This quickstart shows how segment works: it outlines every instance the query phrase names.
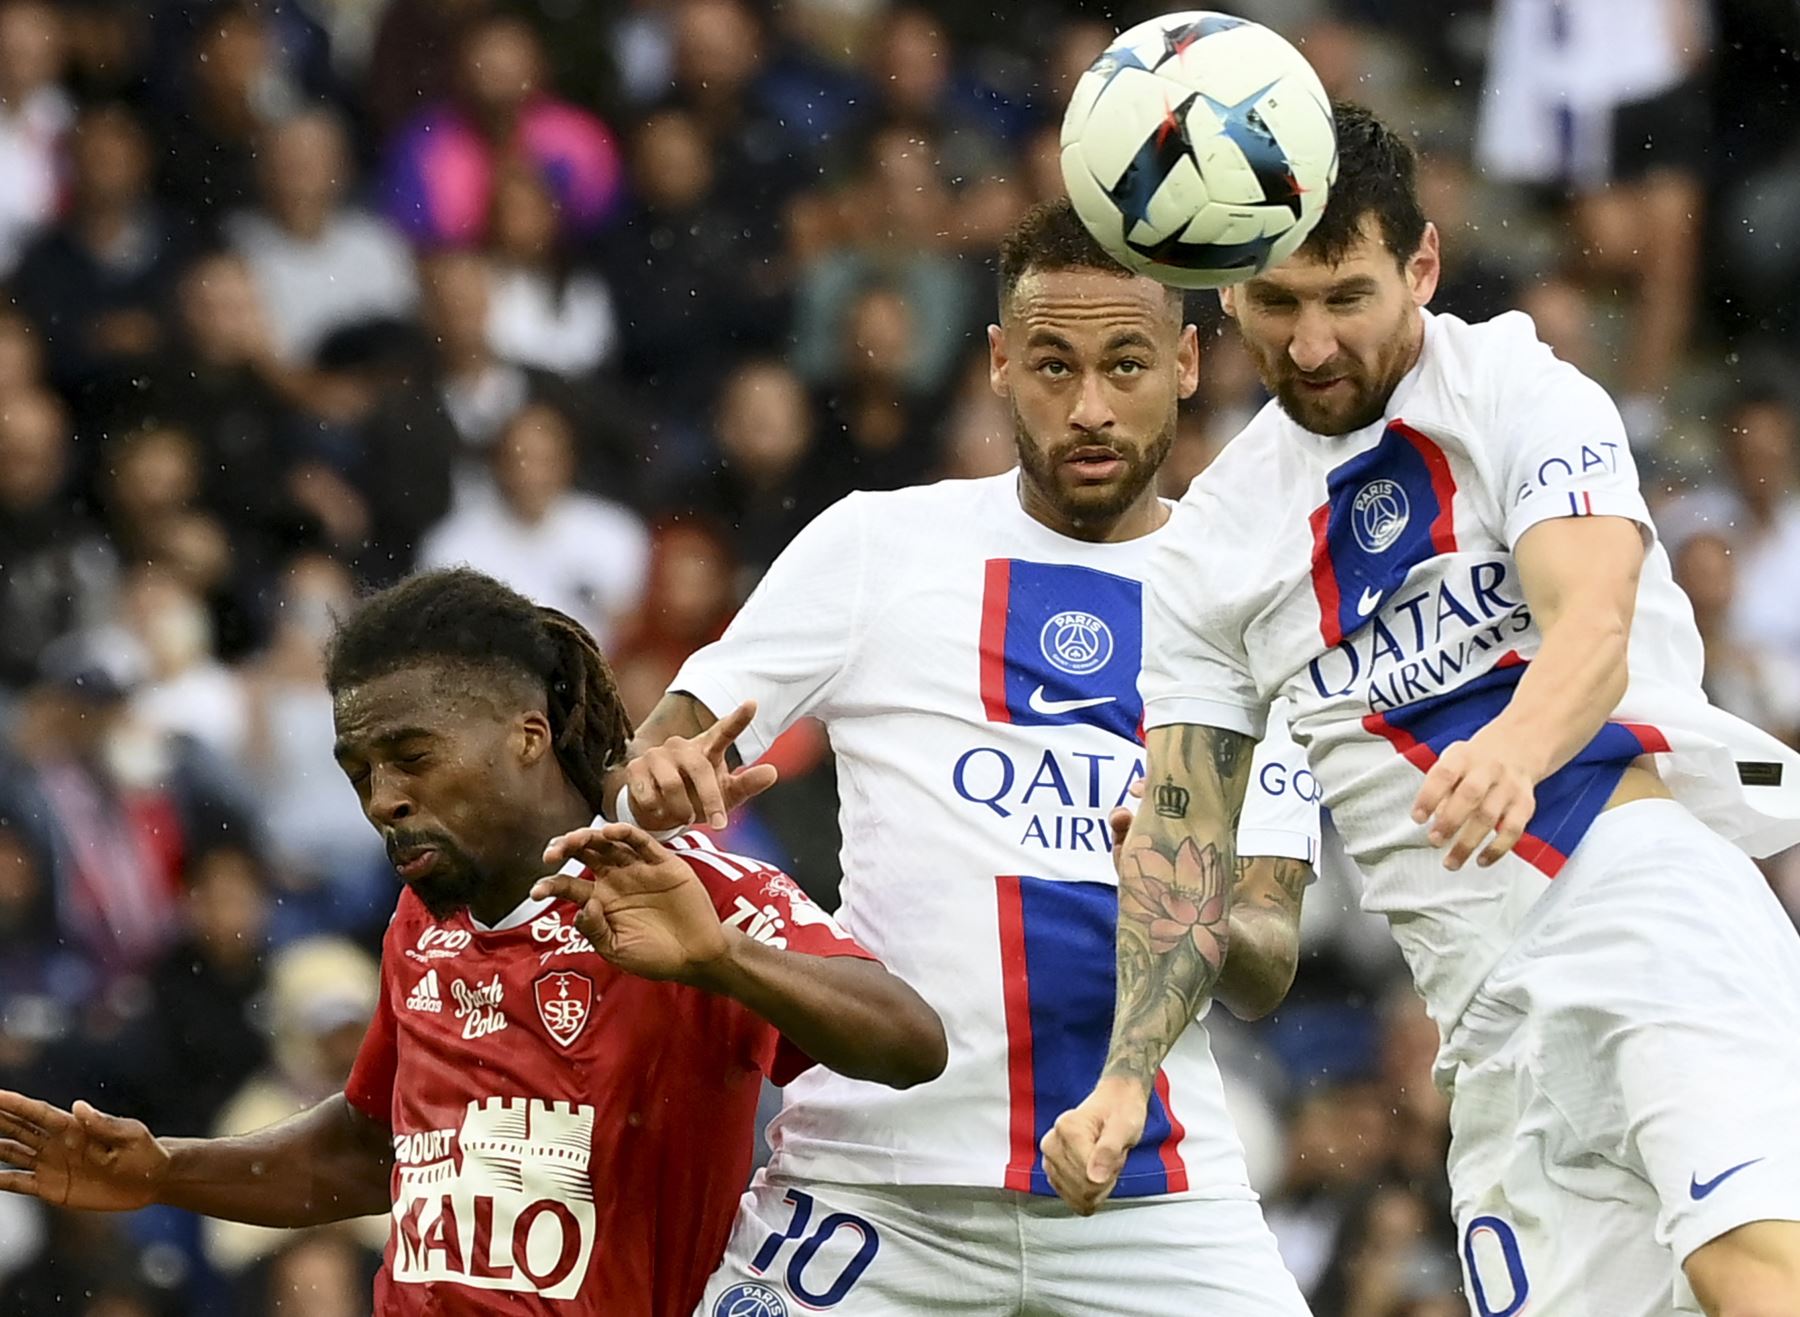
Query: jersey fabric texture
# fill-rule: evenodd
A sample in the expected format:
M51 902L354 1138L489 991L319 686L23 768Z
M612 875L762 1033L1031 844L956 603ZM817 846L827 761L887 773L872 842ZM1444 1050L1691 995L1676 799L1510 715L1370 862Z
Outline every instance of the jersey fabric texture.
M462 913L438 921L409 889L383 940L381 1001L345 1089L350 1104L393 1131L392 1228L377 1286L376 1310L399 1317L503 1313L564 1317L685 1317L724 1247L753 1156L755 1112L762 1079L785 1083L812 1064L771 1026L735 1001L685 986L636 978L603 961L573 925L577 906L560 900L530 901L491 929ZM698 832L668 843L705 885L722 920L776 946L817 956L867 955L785 875L752 859L720 853Z
M900 1092L812 1072L789 1087L771 1132L772 1174L802 1181L997 1187L1048 1195L1038 1143L1060 1113L1083 1098L1099 1074L1113 1018L1116 885L1106 818L1143 770L1138 672L1144 653L1145 569L1167 526L1137 540L1098 544L1068 539L1030 518L1020 506L1016 473L890 492L853 494L822 514L781 555L721 640L694 654L673 682L719 715L754 697L758 713L738 747L752 761L794 720L810 714L826 723L836 756L841 800L843 925L938 1010L949 1036L949 1066L940 1080ZM1251 1194L1203 1024L1181 1037L1156 1084L1144 1140L1126 1162L1119 1195ZM1317 846L1316 794L1291 742L1278 732L1259 753L1239 851L1313 860Z

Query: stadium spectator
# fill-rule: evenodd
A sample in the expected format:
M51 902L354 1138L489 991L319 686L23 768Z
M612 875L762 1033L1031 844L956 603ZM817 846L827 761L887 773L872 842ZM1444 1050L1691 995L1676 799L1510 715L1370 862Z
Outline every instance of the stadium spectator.
M379 982L376 961L363 949L338 938L313 937L291 943L277 951L267 964L263 1027L269 1044L228 1097L206 1133L221 1137L250 1132L290 1117L342 1089L377 1001ZM207 1220L203 1230L207 1260L224 1273L236 1273L279 1250L290 1237L287 1232L226 1221ZM387 1237L389 1220L383 1215L326 1228L349 1237L378 1254Z
M490 344L498 356L560 375L582 376L595 371L614 352L616 332L614 308L605 284L593 272L576 266L567 240L560 231L557 201L547 180L529 165L503 167L494 184L489 250L494 267L488 326Z
M150 1106L146 1116L174 1134L197 1137L208 1132L225 1103L264 1062L268 1049L263 997L268 979L265 957L270 910L268 883L255 857L229 842L192 857L185 871L184 933L148 977L152 1008L145 1017L147 1066L139 1086Z
M636 475L629 460L610 460L621 438L622 416L601 406L597 392L500 357L491 346L492 271L487 259L475 252L448 250L431 255L421 264L421 322L428 340L424 355L389 392L364 429L357 484L369 508L370 543L358 564L373 579L388 579L404 572L412 562L421 536L469 498L491 495L491 450L505 426L530 402L546 402L558 407L573 420L582 439L577 470L604 472L610 492L629 499Z
M147 971L179 932L180 880L186 857L226 836L248 836L248 819L223 767L190 739L160 734L131 715L128 699L141 681L145 662L126 634L95 632L75 634L50 647L43 660L44 679L29 692L7 752L0 752L0 813L34 821L51 853L60 927L111 978Z
M816 383L832 377L850 308L864 287L879 278L899 288L920 324L942 327L918 341L908 369L908 384L927 395L945 386L964 345L959 333L979 317L969 269L945 248L951 228L953 197L934 166L938 144L898 128L887 128L873 138L866 168L854 184L835 231L829 224L830 248L799 272L792 359L804 378Z
M530 598L576 618L607 647L620 620L637 607L643 591L650 541L642 522L624 506L575 490L576 439L567 417L548 405L534 404L524 407L503 429L490 457L494 497L468 500L423 538L417 560L425 568L467 565L502 580Z
M294 1234L258 1268L254 1279L246 1285L244 1317L363 1317L370 1312L369 1296L380 1253L361 1247L339 1230L321 1229Z
M410 250L389 225L346 201L355 183L353 159L342 120L330 110L315 109L286 119L268 130L259 162L260 207L229 216L225 231L250 268L267 311L273 350L285 363L310 364L321 344L335 332L368 322L406 317L418 298Z
M145 656L145 682L131 698L132 716L161 734L191 737L224 760L236 762L243 754L246 731L245 695L237 676L216 658L211 615L203 598L165 567L146 565L131 570L120 587L119 618Z
M174 104L164 116L158 135L167 149L161 174L161 195L187 218L203 243L215 239L218 224L228 214L251 204L256 194L257 156L267 126L299 108L303 99L284 62L283 38L275 30L271 9L245 0L229 0L192 10L194 37L187 49Z
M1702 531L1686 536L1673 555L1676 578L1690 600L1705 649L1705 691L1714 704L1779 735L1790 744L1800 744L1800 664L1789 654L1764 648L1743 639L1732 625L1737 606L1739 565L1730 540L1715 532Z
M287 559L273 589L273 621L266 646L238 667L247 698L247 736L244 759L245 783L284 892L283 927L359 932L381 925L391 906L391 873L378 838L370 833L351 788L333 763L330 700L323 686L323 655L335 616L346 616L354 600L354 582L347 568L326 554L306 550Z
M109 612L116 567L114 554L92 522L73 504L73 445L66 410L55 396L32 386L22 389L0 388L0 703L35 678L39 656L52 641L69 631L98 624ZM20 337L18 317L0 317L0 362L5 360Z
M721 460L682 495L678 506L716 525L729 528L741 565L740 595L745 594L784 546L833 496L836 481L819 469L816 418L806 389L794 372L773 359L754 359L739 366L726 381L716 404L714 432Z
M74 118L74 104L59 83L65 52L61 19L54 6L37 0L14 0L0 9L0 279L11 274L27 242L57 214L59 147Z
M1567 187L1574 193L1573 236L1584 273L1628 286L1633 299L1630 349L1620 358L1621 407L1632 442L1646 451L1656 448L1667 430L1668 392L1688 344L1697 307L1702 219L1706 203L1703 181L1709 117L1703 81L1709 48L1709 14L1705 0L1671 0L1645 11L1633 0L1503 0L1497 7L1476 155L1493 177Z
M937 469L937 436L931 419L937 410L936 400L918 392L910 369L924 336L917 331L912 308L899 289L875 283L862 291L849 308L844 329L841 361L824 400L824 433L820 452L840 494L856 489L886 490L919 483Z
M595 116L557 97L543 86L543 55L533 29L524 20L496 13L473 23L462 35L457 58L456 94L416 115L398 134L386 163L385 211L404 234L425 245L479 241L487 232L499 168L507 158L530 162L552 183L562 224L569 234L591 233L614 214L621 194L622 166L612 131Z
M716 151L694 113L679 108L653 112L638 127L630 143L634 202L624 221L600 248L599 256L619 314L621 374L636 385L638 395L677 432L660 441L677 451L652 450L644 460L684 476L706 459L697 433L704 425L707 404L737 358L778 347L786 321L782 267L772 215L757 212L749 197L721 183Z
M188 248L179 216L154 202L150 189L152 162L147 131L131 111L116 103L85 108L69 136L69 206L66 215L25 250L12 283L15 301L43 334L50 379L86 412L94 410L89 389L119 389L122 370L156 350L164 339L163 319L170 294Z

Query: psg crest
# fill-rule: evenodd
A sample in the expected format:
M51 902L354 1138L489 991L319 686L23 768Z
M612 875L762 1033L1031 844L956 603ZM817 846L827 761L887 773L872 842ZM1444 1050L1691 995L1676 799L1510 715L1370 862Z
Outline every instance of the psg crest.
M720 1296L713 1308L714 1317L788 1317L789 1309L782 1297L772 1289L759 1283L745 1283L733 1287Z
M1406 528L1410 514L1409 502L1403 488L1392 480L1381 478L1369 482L1358 494L1353 502L1354 532L1359 543L1368 553L1381 553L1391 546Z
M1044 656L1053 666L1070 675L1087 675L1104 667L1111 658L1114 646L1111 630L1102 618L1084 611L1070 610L1055 614L1045 623L1040 636L1040 647Z
M579 973L565 970L548 973L539 977L534 984L534 997L540 1017L548 1033L561 1047L569 1048L588 1023L593 1003L594 987L591 978Z

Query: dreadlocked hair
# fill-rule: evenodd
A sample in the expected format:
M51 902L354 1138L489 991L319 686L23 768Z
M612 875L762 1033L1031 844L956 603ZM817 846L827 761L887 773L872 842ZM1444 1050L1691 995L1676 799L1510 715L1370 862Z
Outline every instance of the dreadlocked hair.
M632 728L610 668L592 635L574 619L553 608L538 605L493 578L468 568L423 572L366 597L347 618L341 620L327 648L325 681L334 698L344 690L419 662L435 662L476 673L520 678L543 689L555 755L571 782L598 814L602 806L604 774L623 758Z

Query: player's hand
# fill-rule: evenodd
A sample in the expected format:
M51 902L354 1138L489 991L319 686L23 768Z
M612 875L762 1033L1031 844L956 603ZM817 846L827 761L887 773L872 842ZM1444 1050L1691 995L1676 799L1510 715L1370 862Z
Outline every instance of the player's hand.
M140 1121L109 1116L78 1100L71 1112L11 1091L0 1090L0 1165L0 1190L35 1197L53 1205L84 1210L135 1210L156 1202L169 1168L169 1153Z
M1485 868L1507 854L1522 836L1535 811L1535 785L1542 778L1541 750L1517 744L1501 726L1489 725L1468 740L1450 744L1428 771L1412 811L1413 822L1427 826L1428 841L1435 847L1449 847L1444 860L1445 869L1458 870L1480 848L1478 863Z
M642 829L629 824L615 823L583 828L554 839L544 851L544 862L558 867L571 858L587 869L587 877L558 874L539 880L532 889L532 897L556 896L581 905L574 924L601 956L623 970L644 978L693 982L730 952L730 939L705 889L691 869Z
M727 763L727 750L749 725L756 711L755 701L747 701L692 738L676 736L632 759L625 768L631 810L640 826L655 832L696 823L718 829L726 826L729 812L775 784L779 773L773 765L761 764L732 770Z
M1128 1153L1142 1139L1149 1097L1141 1083L1125 1078L1103 1078L1080 1105L1061 1114L1040 1144L1047 1176L1060 1197L1081 1216L1092 1215L1114 1190Z

